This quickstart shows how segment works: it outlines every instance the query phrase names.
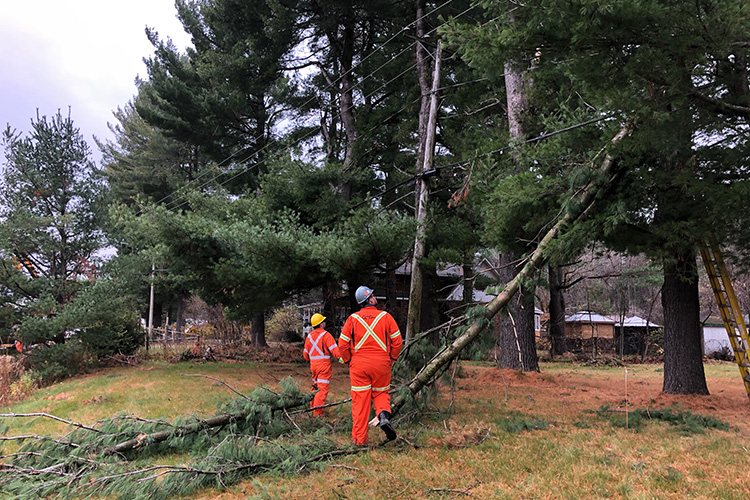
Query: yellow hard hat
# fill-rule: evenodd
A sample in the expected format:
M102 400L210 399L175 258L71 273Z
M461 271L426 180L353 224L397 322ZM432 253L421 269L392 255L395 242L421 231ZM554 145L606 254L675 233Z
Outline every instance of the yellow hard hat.
M326 317L318 313L316 313L312 316L311 321L311 326L315 327L316 326L326 320Z

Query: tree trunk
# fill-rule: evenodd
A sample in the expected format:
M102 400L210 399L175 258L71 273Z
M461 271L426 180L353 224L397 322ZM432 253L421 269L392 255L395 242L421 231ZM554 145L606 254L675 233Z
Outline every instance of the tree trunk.
M252 335L251 342L254 347L262 348L267 346L265 334L265 320L264 313L262 312L253 316L252 323Z
M534 324L534 297L533 289L521 286L519 291L508 306L509 313L503 322L500 343L500 357L498 363L499 368L508 368L526 371L539 371ZM514 267L506 264L504 271L514 275L511 279L503 281L508 282L515 278ZM502 256L512 258L512 254L505 254Z
M662 294L662 303L664 311L664 369L663 392L669 394L708 394L702 358L698 285L698 277L695 253L685 255L678 255L675 262L670 261L664 263L664 282Z
M549 310L550 318L548 323L550 343L551 343L550 352L551 357L564 354L567 350L566 343L565 320L565 303L563 291L563 286L562 269L558 266L550 266L549 267L549 289L550 293L549 304Z
M436 269L434 267L423 270L422 291L422 298L420 312L420 317L421 331L429 330L438 324L439 313L436 287L437 279Z
M534 323L534 288L522 287L519 291L519 296L509 304L509 317L504 320L501 330L499 368L511 368L526 371L539 371L536 351ZM528 74L514 61L510 61L505 64L505 76L508 123L511 141L521 142L527 134L525 122L528 109ZM502 254L503 263L501 273L504 282L508 282L515 276L517 269L515 263L518 257L513 253ZM519 172L520 168L514 156L515 170Z
M463 302L467 308L472 306L474 302L474 280L473 263L468 264L464 263L462 267L463 273L463 280L462 284L463 290Z
M343 39L339 45L337 38L338 33L333 35L332 46L336 48L336 52L341 66L341 74L340 115L347 141L345 156L343 164L344 170L352 167L355 161L355 152L359 136L355 119L355 108L353 96L352 67L354 54L353 54L355 30L355 21L352 16L347 22L343 29Z
M416 22L415 22L417 42L415 45L416 70L421 94L420 109L418 120L418 137L417 162L415 167L418 171L423 164L425 147L427 135L427 126L429 113L430 97L430 71L429 56L425 48L426 40L427 26L425 12L425 0L416 0Z
M185 320L184 315L185 305L187 298L186 294L180 293L177 298L176 319L175 317L177 334L179 340L182 340L182 335L185 325Z

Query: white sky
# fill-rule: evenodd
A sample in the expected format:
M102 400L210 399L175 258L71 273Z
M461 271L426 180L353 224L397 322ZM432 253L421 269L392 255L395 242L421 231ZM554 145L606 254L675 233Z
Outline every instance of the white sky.
M154 51L144 32L147 26L156 30L163 41L170 37L181 51L191 42L177 18L174 0L0 0L0 127L4 131L7 124L20 132L28 133L32 119L39 115L53 116L59 108L65 117L70 109L72 119L93 151L93 158L98 162L100 155L93 140L93 135L101 140L114 139L106 126L108 122L115 122L112 112L132 99L136 92L135 76L147 77L143 59L152 55ZM0 149L0 161L4 159Z

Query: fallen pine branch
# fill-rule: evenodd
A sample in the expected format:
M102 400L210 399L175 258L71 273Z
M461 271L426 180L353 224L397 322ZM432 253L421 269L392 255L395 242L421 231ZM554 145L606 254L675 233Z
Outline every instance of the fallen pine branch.
M52 419L66 424L75 427L99 433L103 432L99 429L85 425L80 423L67 420L47 413L39 412L33 413L24 413L18 414L14 413L6 414L0 414L0 418L7 418L30 417L42 417Z

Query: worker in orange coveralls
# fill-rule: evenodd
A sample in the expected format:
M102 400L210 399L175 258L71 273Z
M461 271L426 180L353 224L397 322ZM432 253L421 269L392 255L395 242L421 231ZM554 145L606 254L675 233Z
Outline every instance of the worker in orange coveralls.
M400 331L394 319L388 312L379 310L375 307L377 302L372 289L362 285L356 290L355 298L362 307L360 311L349 316L342 329L338 344L342 358L350 367L353 427L352 432L354 445L366 445L368 441L368 425L371 402L374 407L377 423L385 433L387 442L396 439L397 434L390 420L390 396L391 366L402 350L402 340Z
M335 356L340 363L344 363L337 345L332 335L325 330L325 317L316 312L311 319L311 324L314 328L306 337L303 355L305 360L309 360L313 383L312 390L318 390L311 402L311 408L319 407L324 405L329 391L330 380L332 374L331 355ZM325 413L321 407L313 411L313 415L322 417Z

